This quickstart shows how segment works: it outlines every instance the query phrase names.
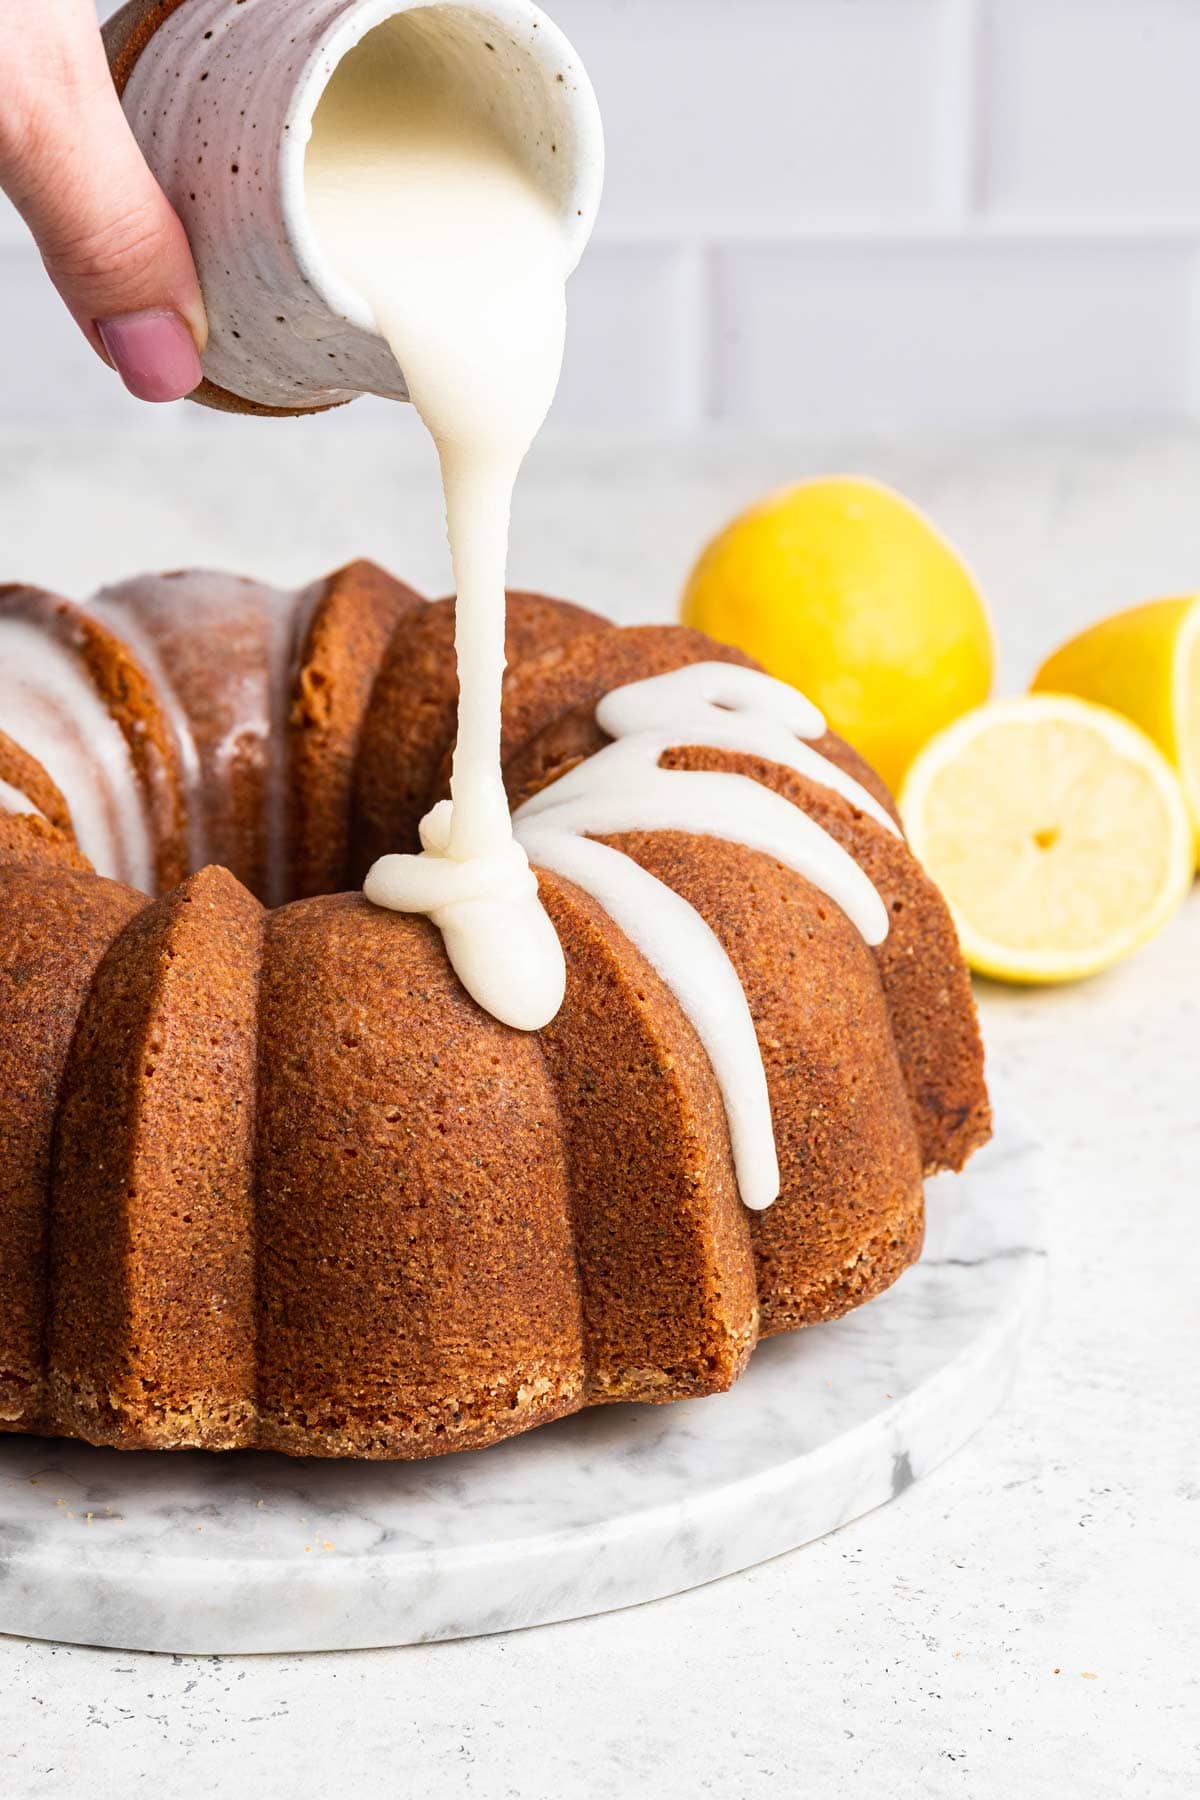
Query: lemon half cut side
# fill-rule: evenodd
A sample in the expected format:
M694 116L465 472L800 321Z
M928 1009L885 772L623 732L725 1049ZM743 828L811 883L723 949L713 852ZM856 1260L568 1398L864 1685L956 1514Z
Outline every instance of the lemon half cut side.
M940 733L915 760L901 791L900 807L914 850L949 901L967 961L979 973L1012 982L1047 983L1075 980L1107 968L1153 936L1183 902L1193 878L1193 833L1179 778L1148 736L1110 709L1064 695L1041 693L979 707Z

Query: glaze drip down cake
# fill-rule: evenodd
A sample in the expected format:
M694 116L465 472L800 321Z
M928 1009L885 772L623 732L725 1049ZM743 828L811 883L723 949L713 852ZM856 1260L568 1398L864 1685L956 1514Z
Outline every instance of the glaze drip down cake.
M485 1445L599 1401L668 1401L728 1389L762 1337L836 1317L884 1290L920 1253L923 1175L962 1165L990 1128L971 987L944 903L907 848L890 798L875 774L800 701L734 651L681 626L614 627L584 609L528 593L509 595L503 711L504 786L565 961L565 997L549 1025L523 1032L488 1015L461 986L438 926L368 899L448 787L457 716L453 601L428 602L377 568L359 562L297 594L199 572L126 581L81 606L27 587L0 591L0 1381L0 1427L132 1448L260 1446L303 1455L408 1458Z

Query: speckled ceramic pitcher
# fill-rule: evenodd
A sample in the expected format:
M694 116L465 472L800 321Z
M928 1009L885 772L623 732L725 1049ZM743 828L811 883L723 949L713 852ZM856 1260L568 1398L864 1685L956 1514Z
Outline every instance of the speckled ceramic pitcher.
M127 116L151 168L183 221L194 253L209 318L210 339L203 361L206 380L194 398L223 409L289 415L335 406L368 391L406 400L406 382L364 302L329 266L314 236L305 201L304 158L318 101L342 58L382 22L419 7L434 20L450 56L465 69L559 208L576 258L587 241L598 205L603 173L602 132L595 97L578 57L556 25L527 0L133 0L104 28L109 57Z

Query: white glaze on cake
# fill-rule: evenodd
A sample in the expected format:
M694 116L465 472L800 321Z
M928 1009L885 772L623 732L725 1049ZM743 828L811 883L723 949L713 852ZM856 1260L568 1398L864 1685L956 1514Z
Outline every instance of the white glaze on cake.
M512 834L492 852L458 860L451 852L452 802L443 800L420 823L422 855L390 854L375 862L364 883L364 893L372 903L395 911L424 913L441 931L449 959L466 991L492 1016L520 1030L536 1030L554 1018L564 998L566 973L562 950L553 926L542 905L526 851Z
M279 905L286 899L289 868L287 726L296 653L297 624L307 596L217 571L191 570L134 578L100 591L87 606L125 640L149 675L178 745L187 802L189 864L194 870L229 857L229 846L221 843L210 814L215 797L229 795L236 766L248 764L261 772L260 825L268 904ZM206 729L198 733L196 713L202 708Z
M595 716L602 730L614 740L642 738L636 756L645 758L652 737L661 739L659 754L670 748L694 745L732 749L781 765L834 791L898 836L893 817L866 788L804 740L818 740L826 733L826 721L816 706L798 690L759 671L724 662L694 664L611 691L598 702ZM634 757L633 747L627 744L626 755Z
M154 865L152 836L141 787L124 733L105 705L80 657L36 623L16 616L0 618L0 726L43 766L67 803L79 848L97 870L148 893L154 890Z
M822 784L894 834L896 826L885 810L861 785L803 740L821 738L826 724L819 711L793 689L757 671L712 662L695 665L614 690L597 704L596 720L614 741L527 801L514 817L516 840L532 863L572 881L591 895L651 964L675 997L707 1052L725 1103L738 1186L746 1206L761 1210L778 1196L779 1178L765 1072L745 994L731 962L711 928L690 905L630 858L595 838L639 831L679 831L722 838L767 855L798 873L837 904L870 946L882 942L888 932L888 911L871 881L851 856L805 812L754 779L737 773L672 770L660 766L665 751L686 745L720 748L765 758ZM489 993L500 978L517 994L549 987L551 962L524 974L518 961L532 946L512 940L498 970L484 967L485 980L471 984L484 949L502 938L514 886L532 877L511 862L465 865L405 857L384 857L371 870L365 892L378 904L393 906L396 876L404 910L424 910L443 931L452 963L471 994L489 1011ZM427 848L440 852L448 841L450 805L444 801L421 825Z
M758 672L723 663L694 665L612 691L596 706L597 721L614 741L525 803L516 816L516 834L534 863L569 879L592 895L664 980L705 1048L724 1099L739 1190L746 1206L761 1210L778 1197L779 1177L765 1072L745 994L728 955L708 925L689 905L630 858L592 838L636 831L675 830L725 839L759 851L790 867L835 901L871 946L887 937L888 914L875 888L854 859L806 813L752 778L732 772L680 771L659 767L666 750L687 746L722 748L766 758L827 786L893 832L896 826L872 795L802 739L822 737L826 723L816 708L793 689Z
M6 813L41 818L45 816L29 797L7 782L0 778L0 810Z

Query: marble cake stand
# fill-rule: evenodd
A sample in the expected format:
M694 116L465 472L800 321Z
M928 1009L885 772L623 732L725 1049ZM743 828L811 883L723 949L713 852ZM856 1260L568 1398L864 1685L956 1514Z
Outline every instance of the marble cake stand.
M801 1545L890 1500L960 1447L998 1405L1039 1314L1043 1275L1040 1152L1005 1111L995 1139L963 1176L931 1182L926 1253L892 1290L842 1321L764 1344L731 1394L662 1408L623 1406L591 1411L490 1450L410 1465L304 1462L263 1454L125 1454L33 1438L0 1437L0 1632L114 1647L190 1653L293 1651L392 1645L505 1630L613 1609L697 1586Z

